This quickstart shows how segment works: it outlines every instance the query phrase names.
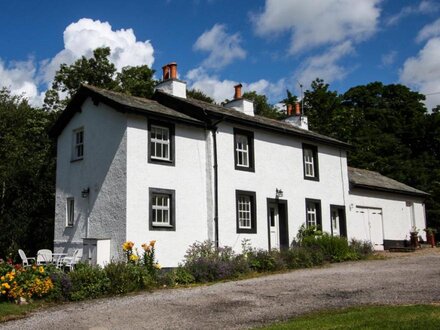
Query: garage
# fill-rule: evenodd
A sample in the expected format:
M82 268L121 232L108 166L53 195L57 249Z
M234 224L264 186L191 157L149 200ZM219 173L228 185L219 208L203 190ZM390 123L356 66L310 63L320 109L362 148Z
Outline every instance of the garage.
M356 206L355 211L355 216L353 220L353 227L357 232L354 236L363 240L367 240L371 242L375 250L383 250L384 248L383 220L382 213L382 209L378 208L373 208L361 206Z

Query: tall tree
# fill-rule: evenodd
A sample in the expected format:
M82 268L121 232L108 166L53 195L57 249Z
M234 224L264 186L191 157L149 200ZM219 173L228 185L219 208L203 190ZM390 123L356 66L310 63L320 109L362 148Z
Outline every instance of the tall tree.
M146 66L125 67L118 74L116 68L109 58L111 52L109 47L95 49L91 58L83 57L71 65L62 64L57 72L56 72L52 86L46 93L44 103L44 108L48 110L62 110L83 83L107 89L126 93L134 96L149 97L153 94L153 89L156 83L153 77L155 71Z
M269 104L266 96L258 93L254 91L250 91L252 92L247 92L243 93L243 98L245 98L253 102L254 104L255 114L269 118L276 119L278 119L280 115L279 111Z
M191 98L196 99L209 103L214 103L214 99L208 96L200 90L196 89L190 89L188 90L187 91L187 96Z
M55 155L53 143L49 140L47 132L54 120L54 113L49 113L42 110L33 108L21 97L12 95L9 90L3 88L0 92L0 230L0 257L10 256L13 258L17 256L17 249L21 248L30 253L35 253L37 249L51 247L53 243L53 225L55 173Z

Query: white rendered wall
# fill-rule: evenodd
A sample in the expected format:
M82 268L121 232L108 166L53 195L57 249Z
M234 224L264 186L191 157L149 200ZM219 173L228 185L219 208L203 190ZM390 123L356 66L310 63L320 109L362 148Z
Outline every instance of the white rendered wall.
M382 209L383 227L384 240L401 240L409 239L409 233L412 228L411 219L411 208L407 206L407 202L413 203L414 207L415 223L416 227L420 230L419 234L426 240L426 236L423 230L426 226L425 209L422 198L407 196L398 194L360 189L350 189L348 201L349 206L346 210L347 214L347 233L349 239L354 238L361 239L364 237L356 237L356 232L359 236L363 236L359 228L355 228L356 224L349 220L355 216L354 212L357 206Z
M118 256L119 245L125 238L126 157L126 116L101 103L96 107L89 98L83 103L81 112L76 113L58 137L57 152L55 227L54 247L56 252L72 253L74 248L82 248L82 239L86 237L95 238L111 238L111 256ZM84 159L72 162L72 131L80 127L84 127ZM75 201L75 219L73 227L66 227L66 201L67 197L73 197ZM89 198L81 198L81 191L86 188L90 189ZM87 217L89 223L87 231Z
M253 247L268 249L268 239L267 198L275 198L275 192L277 188L283 190L284 194L280 199L288 201L288 214L289 244L295 236L300 226L306 221L305 208L305 198L321 200L323 230L330 233L330 204L345 206L345 195L348 191L348 183L346 159L345 151L341 151L336 148L313 143L289 136L222 123L219 127L217 136L218 146L219 217L219 237L220 245L232 246L237 252L241 251L241 243L244 238L250 239ZM236 205L235 190L243 190L256 192L257 220L257 234L236 234ZM234 127L254 132L255 172L235 170L234 161L234 138L233 131ZM302 142L317 145L319 162L319 181L304 180Z
M212 163L207 157L206 132L203 128L198 128L179 124L175 124L175 166L148 163L148 122L145 117L130 115L128 119L127 136L127 232L126 239L134 242L139 249L142 243L156 240L156 255L159 263L164 267L175 267L182 261L187 248L196 241L205 241L209 235L209 227L212 232L212 210L207 207L207 165ZM175 204L176 208L175 231L161 231L149 230L149 188L175 189Z

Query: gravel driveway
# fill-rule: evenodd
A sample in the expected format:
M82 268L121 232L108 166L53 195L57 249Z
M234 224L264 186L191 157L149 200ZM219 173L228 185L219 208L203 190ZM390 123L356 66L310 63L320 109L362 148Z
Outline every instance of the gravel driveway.
M431 249L426 251L394 257L390 259L336 264L323 268L300 270L241 281L223 283L186 289L160 290L153 293L146 293L118 298L101 299L80 303L67 304L33 313L29 318L3 323L0 328L11 329L135 329L237 329L253 327L316 310L365 304L406 304L440 302L440 249Z

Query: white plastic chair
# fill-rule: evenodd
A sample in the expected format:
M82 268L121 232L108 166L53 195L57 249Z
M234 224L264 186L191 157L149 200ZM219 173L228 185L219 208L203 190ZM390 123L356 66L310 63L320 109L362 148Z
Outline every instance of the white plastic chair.
M33 257L28 258L25 253L22 249L19 249L18 251L20 258L21 256L22 262L23 267L27 267L31 266L32 263L29 261L31 261L35 262L35 258Z
M52 251L48 249L42 249L37 252L37 265L47 265L51 263L52 263Z
M82 250L79 249L75 249L72 256L68 256L61 259L59 263L61 267L69 268L70 271L72 271L77 263L81 260L82 256Z

